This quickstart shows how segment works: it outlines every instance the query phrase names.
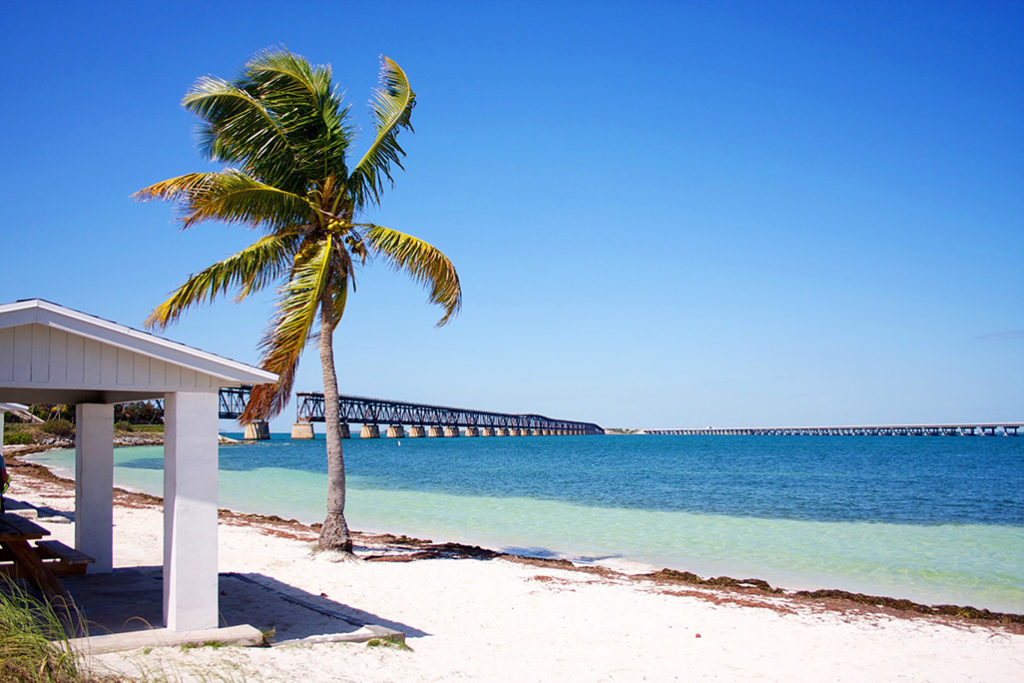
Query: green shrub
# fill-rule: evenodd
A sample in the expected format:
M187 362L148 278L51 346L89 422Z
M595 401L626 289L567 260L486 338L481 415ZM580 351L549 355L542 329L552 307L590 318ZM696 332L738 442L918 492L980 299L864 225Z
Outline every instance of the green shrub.
M55 436L67 438L73 437L75 433L75 427L73 423L65 419L58 419L45 422L41 426L42 431Z
M131 432L135 430L132 424L126 421L117 421L114 426L115 431Z
M10 431L5 431L4 438L3 440L5 445L18 445L31 444L33 441L31 434L29 432L17 431L12 430Z

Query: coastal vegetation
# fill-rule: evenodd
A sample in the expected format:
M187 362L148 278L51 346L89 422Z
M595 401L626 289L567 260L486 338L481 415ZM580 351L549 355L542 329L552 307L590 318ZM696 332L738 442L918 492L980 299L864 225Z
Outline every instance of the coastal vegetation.
M461 289L455 269L445 254L420 238L363 220L364 211L377 205L405 154L397 139L401 131L410 130L415 95L403 70L393 60L383 56L379 84L370 101L376 131L365 153L351 164L349 157L355 128L328 66L316 66L284 49L260 53L248 61L241 76L232 81L211 77L200 78L183 99L183 106L202 120L201 151L211 160L230 165L222 171L192 173L159 182L135 193L138 200L170 200L180 208L183 229L211 220L258 229L263 235L245 249L192 275L152 312L146 325L163 330L191 307L212 301L232 289L238 301L273 284L278 284L276 309L260 346L262 368L278 374L278 383L254 387L241 422L270 418L288 403L301 353L310 339L318 338L325 402L325 425L328 466L327 514L319 537L319 548L351 552L352 543L345 517L345 475L339 412L339 394L332 335L343 315L356 269L374 255L427 287L430 301L445 310L437 325L447 324L461 307Z
M0 681L33 681L58 682L87 680L82 674L79 659L72 651L59 645L67 640L66 631L59 616L52 606L31 596L16 583L0 576L0 674Z
M75 437L74 407L45 404L38 404L29 407L28 412L41 420L31 422L15 413L10 413L5 416L3 439L4 445L67 445ZM151 402L136 402L116 405L114 409L114 431L115 443L131 443L133 439L148 439L151 435L157 438L161 437L164 429L159 412Z
M66 442L72 442L75 435L74 423L66 422L56 423L51 422L37 423L17 423L7 422L4 427L4 436L3 443L8 446L17 445L38 444L51 446ZM162 437L163 425L135 425L124 422L117 422L114 426L115 443L120 439L144 438L150 435L157 437Z

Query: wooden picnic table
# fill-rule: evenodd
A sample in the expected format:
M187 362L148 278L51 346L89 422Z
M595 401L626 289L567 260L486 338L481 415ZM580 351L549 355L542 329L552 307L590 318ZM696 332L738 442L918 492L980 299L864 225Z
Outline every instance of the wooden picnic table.
M38 587L48 599L53 600L58 597L68 599L53 570L43 562L38 550L30 545L30 541L37 540L49 535L49 531L29 520L12 513L0 514L0 561L5 560L11 562L6 566L0 563L0 569L14 578L26 578Z

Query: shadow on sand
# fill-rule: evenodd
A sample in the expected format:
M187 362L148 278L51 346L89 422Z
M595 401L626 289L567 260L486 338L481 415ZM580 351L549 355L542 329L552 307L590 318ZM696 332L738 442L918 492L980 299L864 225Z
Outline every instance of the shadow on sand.
M409 637L422 637L430 634L409 625L382 618L377 615L302 590L261 574L220 573L219 578L219 627L249 624L266 633L272 633L271 643L333 636L340 640L359 640L388 635L396 631ZM117 569L109 574L91 574L65 577L62 582L78 607L90 636L155 629L162 627L162 567L137 567Z

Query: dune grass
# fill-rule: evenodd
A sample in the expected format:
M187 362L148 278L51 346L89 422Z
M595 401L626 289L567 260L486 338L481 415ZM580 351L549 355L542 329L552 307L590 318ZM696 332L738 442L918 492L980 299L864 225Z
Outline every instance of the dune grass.
M60 682L88 680L83 674L79 655L58 644L68 640L67 632L60 616L50 604L36 599L14 582L0 575L0 681Z

